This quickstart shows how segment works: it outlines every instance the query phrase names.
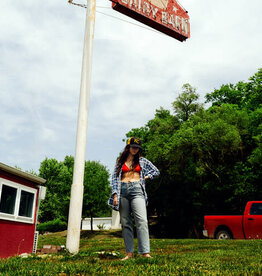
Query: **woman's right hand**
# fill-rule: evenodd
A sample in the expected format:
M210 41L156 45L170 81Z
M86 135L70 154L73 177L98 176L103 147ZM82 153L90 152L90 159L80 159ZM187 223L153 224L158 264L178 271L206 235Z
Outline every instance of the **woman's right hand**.
M117 194L114 194L113 203L114 206L117 206L118 205Z

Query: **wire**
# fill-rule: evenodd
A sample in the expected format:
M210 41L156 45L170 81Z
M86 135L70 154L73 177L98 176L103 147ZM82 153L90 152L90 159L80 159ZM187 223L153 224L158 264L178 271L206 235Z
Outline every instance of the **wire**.
M150 31L163 35L164 35L164 34L158 31L145 27L129 21L127 20L122 19L118 17L114 16L98 11L95 12L108 16L109 17L111 17L127 23L134 25L147 30Z

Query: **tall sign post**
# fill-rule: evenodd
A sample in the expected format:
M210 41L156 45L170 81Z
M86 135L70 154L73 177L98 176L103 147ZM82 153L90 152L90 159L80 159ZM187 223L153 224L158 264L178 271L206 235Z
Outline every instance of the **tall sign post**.
M86 20L84 40L84 44L82 66L81 84L79 101L78 120L77 129L76 146L74 166L73 179L71 190L71 194L67 235L66 247L70 253L76 254L79 250L81 221L83 200L83 187L85 163L86 143L88 120L88 112L90 92L92 61L94 30L95 20L96 0L88 0L87 3Z

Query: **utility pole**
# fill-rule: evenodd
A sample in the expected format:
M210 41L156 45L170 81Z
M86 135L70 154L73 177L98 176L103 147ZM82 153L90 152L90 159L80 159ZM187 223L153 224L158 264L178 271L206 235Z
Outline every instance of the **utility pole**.
M88 112L90 92L92 61L94 30L95 20L96 0L88 0L87 3L86 19L84 40L84 44L82 66L81 84L79 102L76 146L74 166L73 179L71 190L71 195L69 211L69 215L66 247L70 253L76 254L79 250L81 220L82 216L83 194L83 187L85 163L87 130L88 122Z

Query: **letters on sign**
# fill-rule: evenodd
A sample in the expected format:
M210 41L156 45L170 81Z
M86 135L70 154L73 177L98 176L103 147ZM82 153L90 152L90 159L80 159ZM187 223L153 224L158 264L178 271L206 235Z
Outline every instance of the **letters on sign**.
M180 4L175 0L111 0L113 9L118 11L155 29L179 40L183 41L190 37L190 29L189 16L186 10L180 6Z

